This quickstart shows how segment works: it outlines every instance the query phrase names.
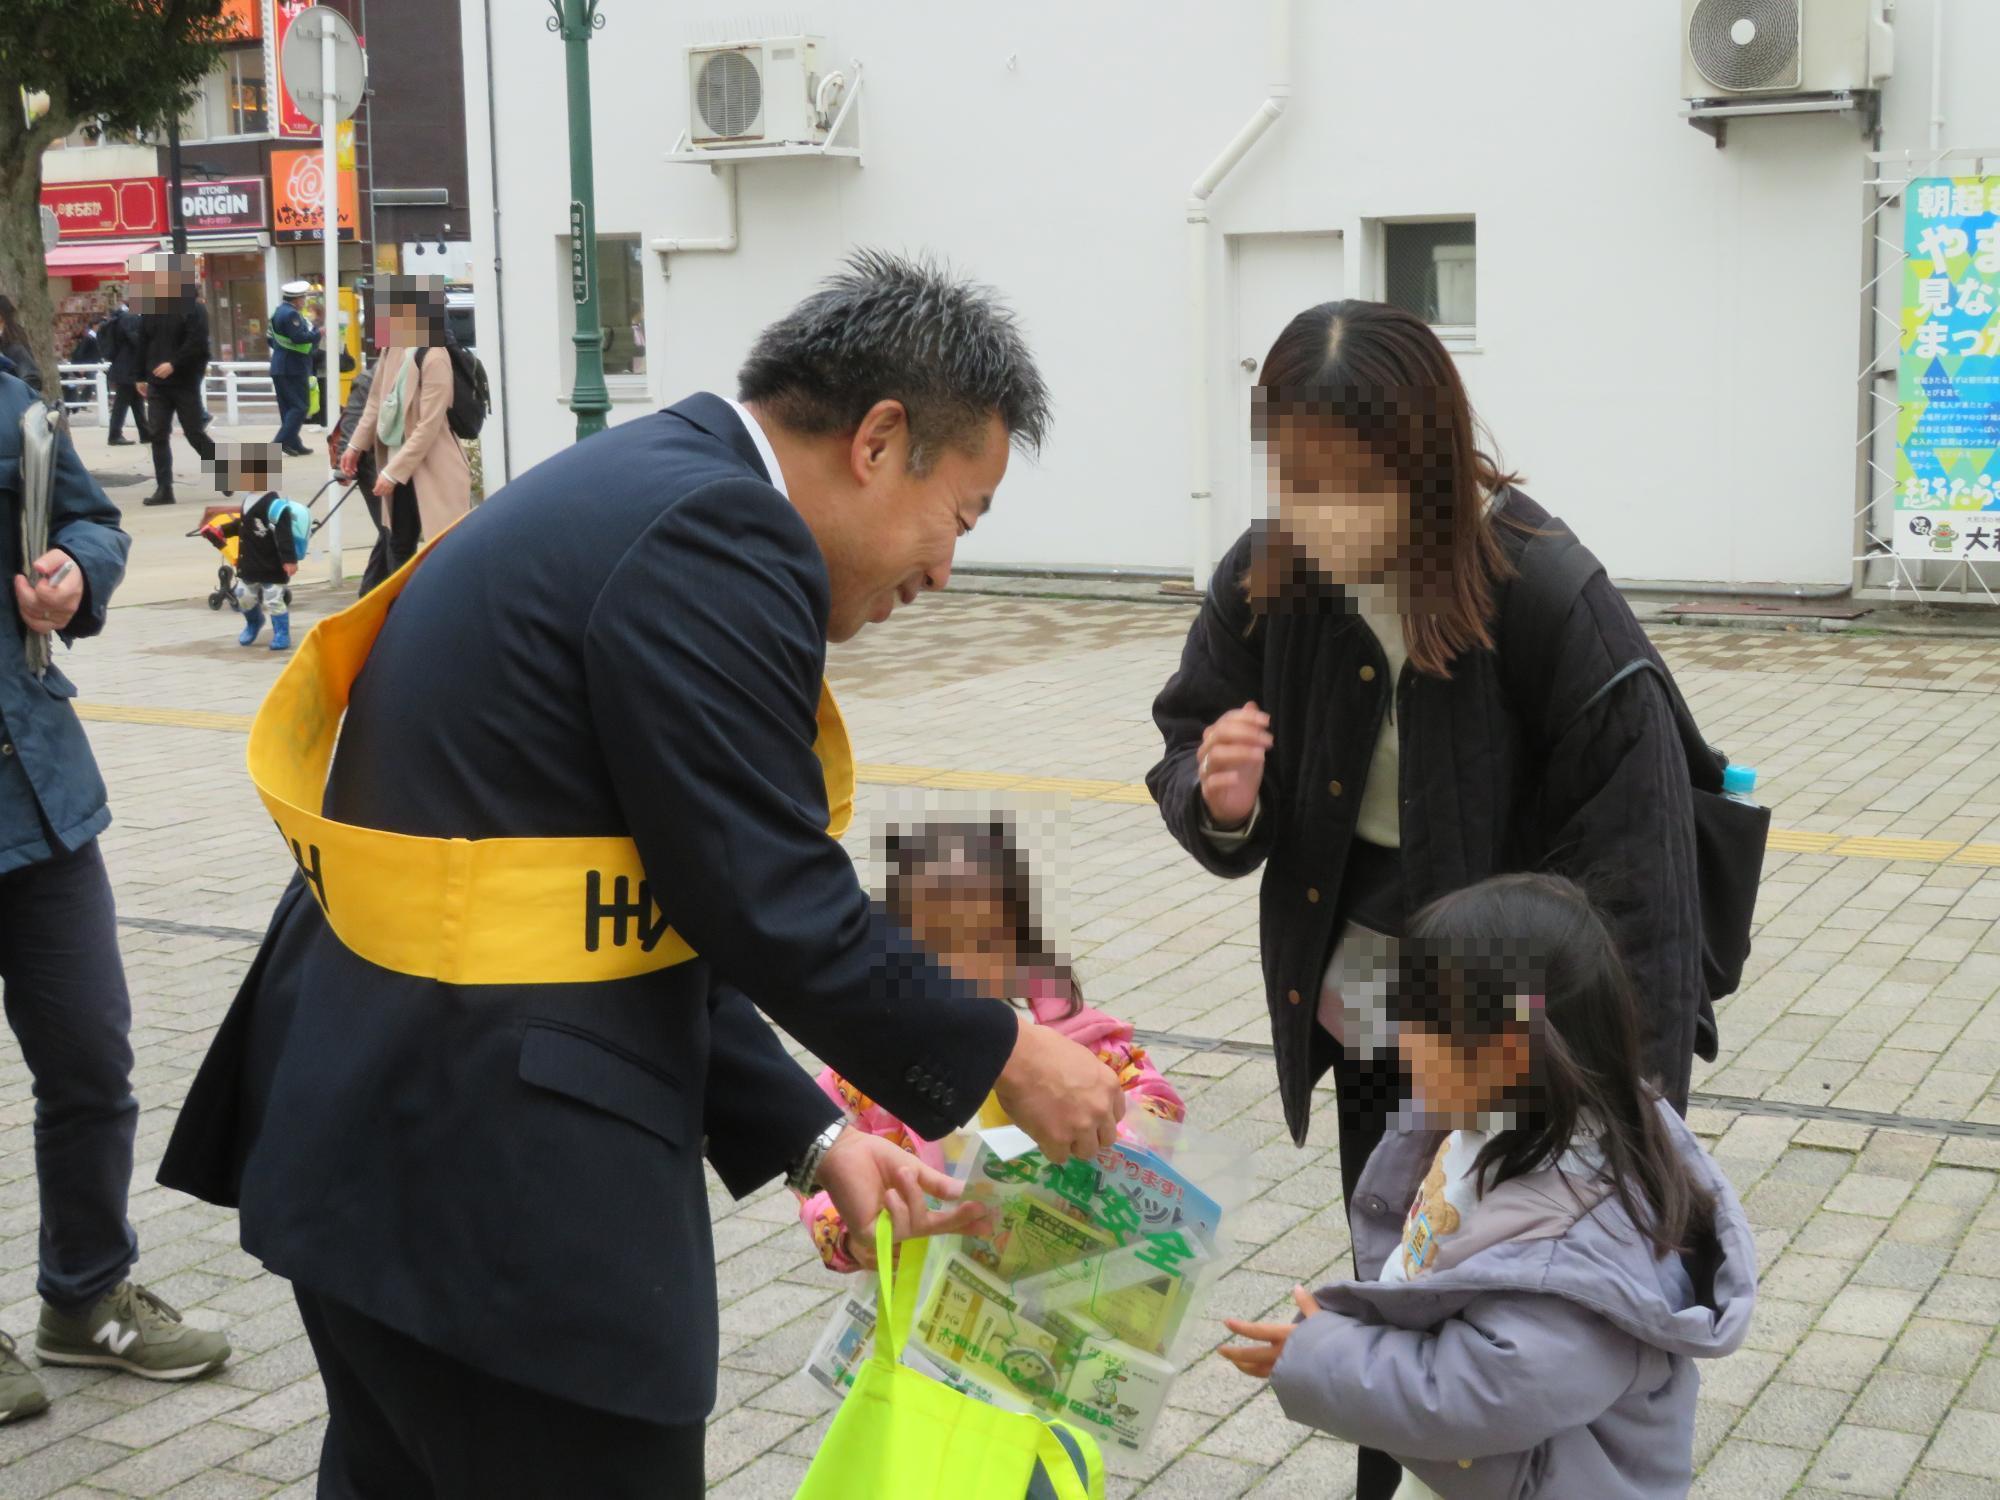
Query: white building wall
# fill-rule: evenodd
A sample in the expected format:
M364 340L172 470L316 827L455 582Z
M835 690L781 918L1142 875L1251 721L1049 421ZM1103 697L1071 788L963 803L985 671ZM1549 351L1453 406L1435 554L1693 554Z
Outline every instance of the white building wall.
M1232 268L1272 262L1240 251L1253 235L1337 231L1339 281L1316 296L1370 295L1380 274L1369 221L1402 216L1477 214L1479 329L1459 363L1503 455L1623 578L1802 583L1846 581L1851 553L1864 138L1852 115L1736 121L1723 151L1679 117L1680 0L1543 0L1527 10L1483 0L1297 0L1290 109L1214 197L1212 328L1218 542L1251 510L1241 479L1242 356L1261 356L1279 328L1237 329ZM978 9L895 0L827 0L784 15L718 14L697 29L660 4L602 0L608 24L591 44L599 233L708 237L724 228L721 184L706 171L661 160L687 121L684 45L797 28L825 37L831 62L864 61L863 167L836 160L746 163L739 168L741 248L727 255L645 256L648 377L618 397L615 422L702 387L728 390L747 343L855 245L931 250L1000 287L1020 310L1057 398L1056 432L1039 464L1018 460L993 515L960 552L963 563L1184 568L1190 563L1187 187L1267 92L1267 5L1034 0ZM508 435L514 472L568 443L574 422L563 401L567 167L561 43L524 7L465 0L468 77L486 75L483 4L491 5L498 172L488 162L484 95L468 101L482 341L494 327L492 180L498 179ZM1961 3L1948 6L1947 144L2000 145L2000 97L1981 83L2000 48L2000 5ZM1928 134L1932 0L1902 0L1883 148L1921 150Z

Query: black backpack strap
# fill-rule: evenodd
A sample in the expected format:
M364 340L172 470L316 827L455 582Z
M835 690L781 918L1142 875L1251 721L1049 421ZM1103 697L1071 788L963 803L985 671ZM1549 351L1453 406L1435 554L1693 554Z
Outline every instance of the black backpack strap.
M1503 610L1499 641L1505 678L1514 701L1531 724L1547 722L1554 676L1546 667L1546 655L1582 592L1604 566L1561 521L1552 518L1524 546ZM1551 745L1562 738L1579 720L1632 678L1650 672L1659 680L1668 697L1695 787L1719 793L1726 756L1708 745L1670 672L1650 653L1624 664L1563 718L1561 729L1548 740Z
M1517 575L1508 586L1502 609L1497 640L1503 675L1512 701L1530 725L1547 722L1554 675L1547 669L1548 655L1585 586L1604 567L1562 521L1552 518L1530 535L1516 563Z

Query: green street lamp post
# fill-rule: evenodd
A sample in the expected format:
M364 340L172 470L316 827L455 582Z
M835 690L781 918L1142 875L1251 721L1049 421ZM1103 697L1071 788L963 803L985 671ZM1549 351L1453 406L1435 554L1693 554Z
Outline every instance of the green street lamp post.
M578 441L605 429L610 402L604 381L595 242L594 181L588 45L592 34L606 23L598 11L598 0L548 0L555 13L547 22L548 29L561 35L566 47L571 194L569 219L572 295L575 306L575 374L570 405L575 415Z

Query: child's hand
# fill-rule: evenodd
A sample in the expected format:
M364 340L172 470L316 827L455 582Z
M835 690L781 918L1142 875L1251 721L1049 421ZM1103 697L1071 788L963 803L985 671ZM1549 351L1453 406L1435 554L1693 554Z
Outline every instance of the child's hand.
M299 564L292 562L283 563L283 569L285 574L289 578L295 575Z
M1297 1324L1253 1323L1225 1318L1225 1326L1239 1336L1256 1341L1251 1345L1221 1346L1217 1352L1245 1374L1255 1378L1269 1378ZM1323 1312L1311 1293L1301 1286L1294 1288L1294 1297L1304 1316L1310 1318Z

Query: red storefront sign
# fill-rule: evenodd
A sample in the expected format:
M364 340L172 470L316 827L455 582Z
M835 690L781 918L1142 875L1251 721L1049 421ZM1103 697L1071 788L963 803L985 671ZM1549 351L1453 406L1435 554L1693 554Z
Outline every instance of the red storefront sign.
M306 0L273 0L273 19L266 53L267 75L272 81L271 94L278 102L276 126L278 136L293 138L318 138L318 126L299 111L286 85L282 69L283 42L293 21L307 6ZM317 88L318 79L311 82Z
M132 239L165 234L167 226L166 203L163 180L156 177L87 182L50 184L42 188L41 202L54 213L60 228L60 240L65 243L81 240L121 238Z
M184 184L181 199L182 216L189 234L263 230L268 225L265 186L263 178L229 178L216 181Z

